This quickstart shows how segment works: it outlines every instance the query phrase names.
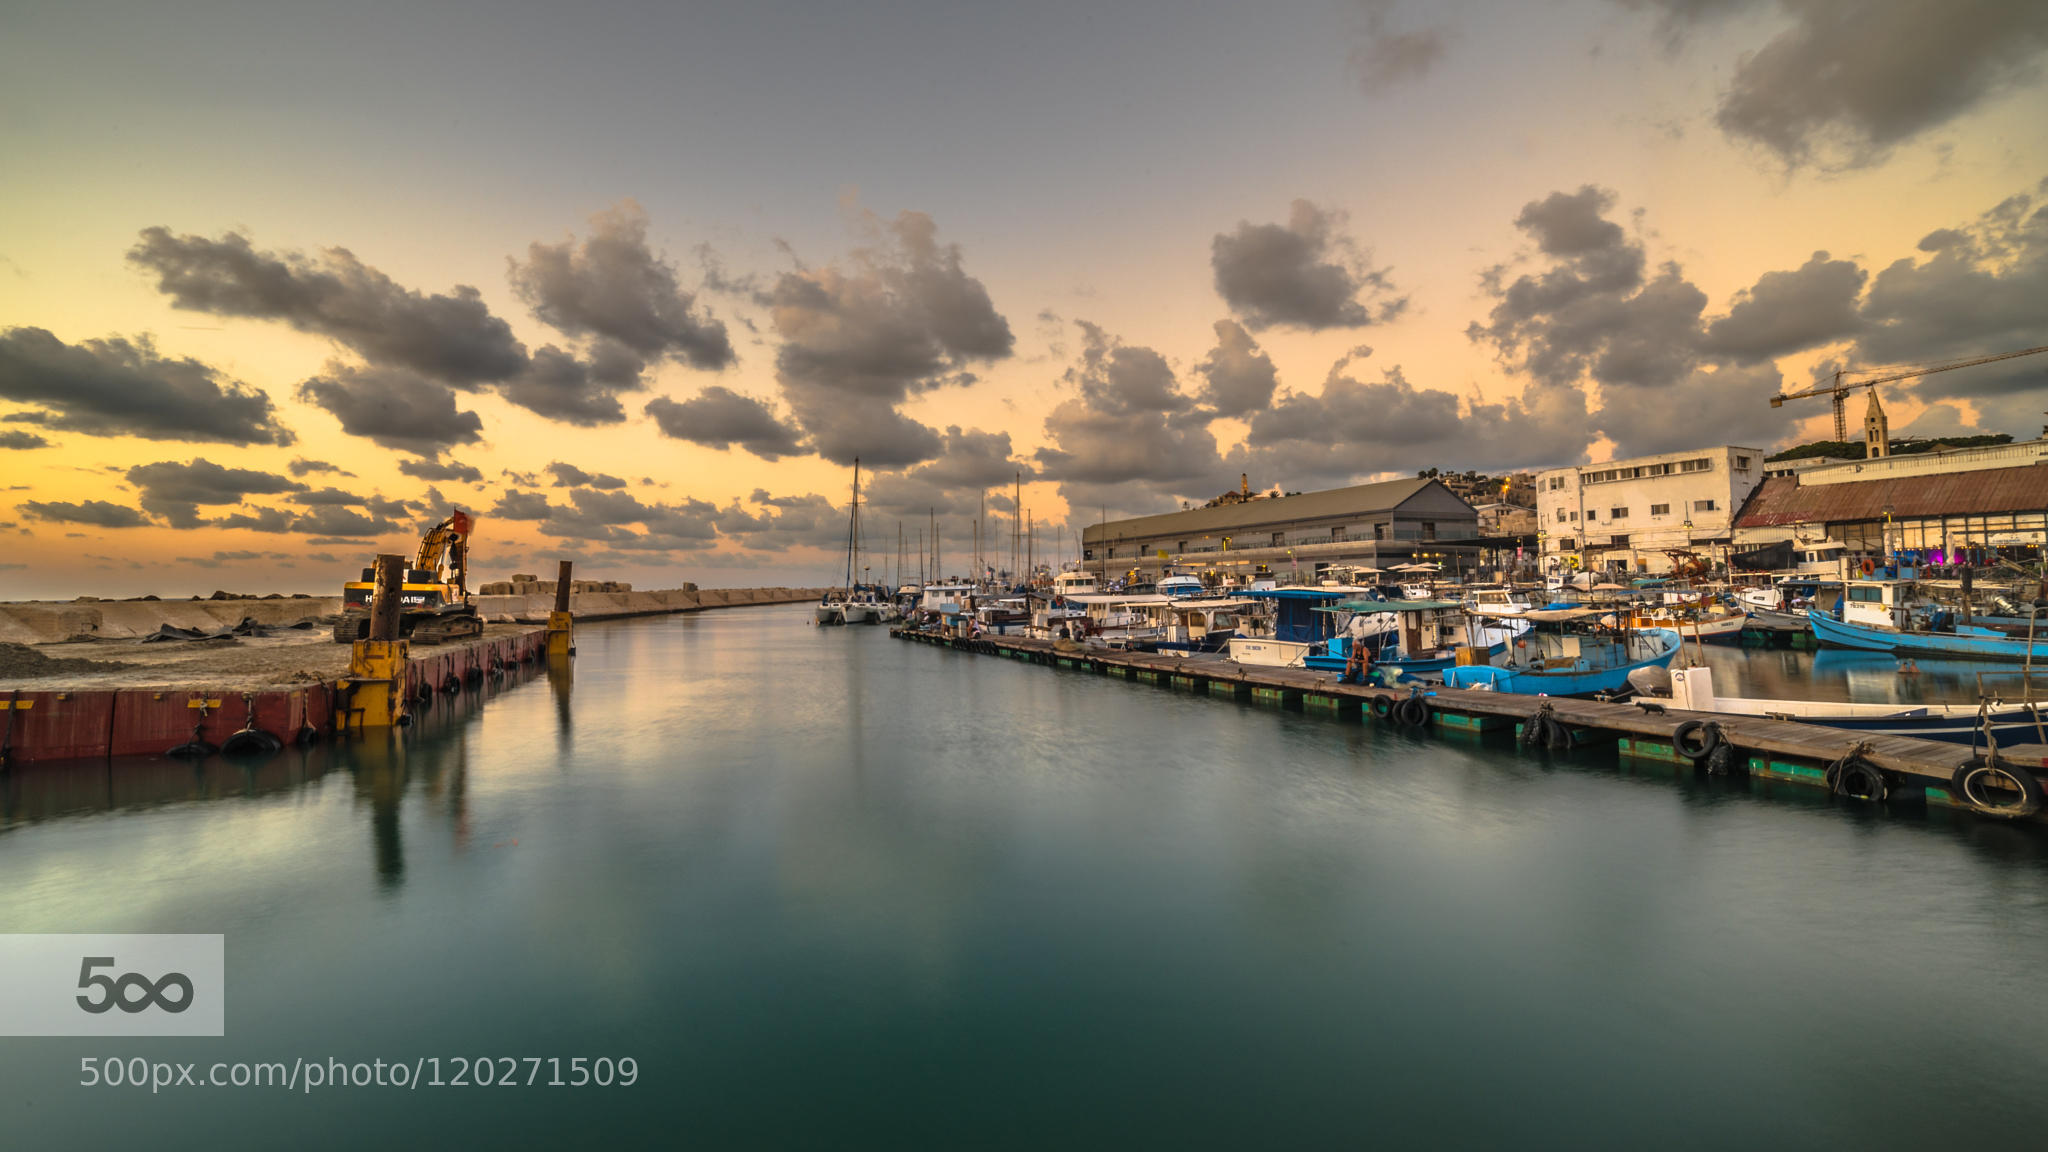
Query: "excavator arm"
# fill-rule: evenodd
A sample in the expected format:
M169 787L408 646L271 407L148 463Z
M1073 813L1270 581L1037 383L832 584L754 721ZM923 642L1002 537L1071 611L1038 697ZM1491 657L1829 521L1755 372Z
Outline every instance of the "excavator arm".
M470 516L458 510L422 537L415 564L416 569L434 574L436 579L453 586L465 601L469 598L466 584L467 540L471 526Z

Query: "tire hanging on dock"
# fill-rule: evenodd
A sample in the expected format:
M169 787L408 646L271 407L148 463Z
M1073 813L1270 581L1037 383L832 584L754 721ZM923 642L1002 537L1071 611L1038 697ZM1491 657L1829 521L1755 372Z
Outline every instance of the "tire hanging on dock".
M1889 793L1889 785L1881 771L1865 758L1873 750L1869 742L1859 742L1842 756L1825 767L1822 778L1831 793L1857 799L1876 802L1885 800Z
M1384 695L1375 695L1369 702L1368 706L1375 718L1381 720L1387 720L1391 719L1394 707L1394 702L1392 698Z
M2022 766L1994 757L1987 760L1981 757L1959 766L1953 773L1950 792L1978 813L2013 818L2029 816L2039 811L2043 804L2043 789L2032 772Z
M1682 723L1673 731L1672 740L1673 750L1679 755L1695 763L1705 760L1720 746L1725 743L1725 735L1719 723L1715 721L1688 720Z

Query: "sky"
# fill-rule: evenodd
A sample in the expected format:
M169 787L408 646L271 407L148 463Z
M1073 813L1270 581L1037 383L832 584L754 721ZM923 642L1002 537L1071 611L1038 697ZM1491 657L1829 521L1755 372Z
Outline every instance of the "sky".
M473 565L484 580L576 562L579 575L652 587L822 583L842 575L854 460L861 461L866 566L880 579L935 535L946 572L969 569L979 519L990 556L1007 556L1018 490L1041 557L1072 556L1081 524L1175 509L1239 485L1296 492L1441 469L1540 468L1723 443L1771 448L1832 435L1826 399L1767 402L1847 370L1918 367L2048 344L2048 5L1975 0L1335 0L940 3L187 3L30 0L0 15L0 599L324 591L460 507L476 516ZM1922 377L1881 389L1895 434L2042 433L2048 354Z

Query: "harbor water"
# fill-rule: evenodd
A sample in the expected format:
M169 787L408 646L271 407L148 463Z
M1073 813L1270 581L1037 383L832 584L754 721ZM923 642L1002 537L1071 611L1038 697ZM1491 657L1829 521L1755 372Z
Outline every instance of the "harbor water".
M251 761L19 769L0 777L0 932L222 932L228 950L224 1039L0 1039L8 1147L203 1147L262 1140L292 1146L1082 1147L2038 1147L2048 1092L2031 1080L2048 1026L2048 834L1940 808L1871 807L1787 783L1703 778L1594 749L1549 754L1499 739L1428 735L891 640L881 628L821 629L796 605L581 626L573 674L539 674L435 706L445 714L395 737ZM513 1086L84 1088L83 1057L170 1062L400 1061L515 1058ZM1948 693L1950 670L1730 649L1712 654L1722 692ZM631 1086L528 1084L526 1058L633 1060Z

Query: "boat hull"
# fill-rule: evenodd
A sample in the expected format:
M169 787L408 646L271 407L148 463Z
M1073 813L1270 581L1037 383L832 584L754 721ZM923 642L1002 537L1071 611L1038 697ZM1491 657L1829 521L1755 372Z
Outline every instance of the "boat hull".
M1303 667L1306 659L1316 644L1309 642L1284 641L1268 638L1255 638L1236 636L1229 641L1227 647L1228 658L1238 663L1258 666Z
M1823 614L1809 614L1808 622L1818 640L1824 645L1905 656L1955 657L1974 660L2023 662L2029 659L2048 660L2048 638L2031 642L2021 639L1912 631L1898 631L1842 622Z
M1667 667L1678 653L1681 642L1677 633L1666 629L1656 629L1642 634L1656 637L1661 649L1654 655L1628 663L1601 668L1542 670L1485 665L1448 667L1443 673L1445 685L1459 688L1489 688L1496 691L1533 695L1578 696L1621 691L1629 687L1628 674L1640 668Z

